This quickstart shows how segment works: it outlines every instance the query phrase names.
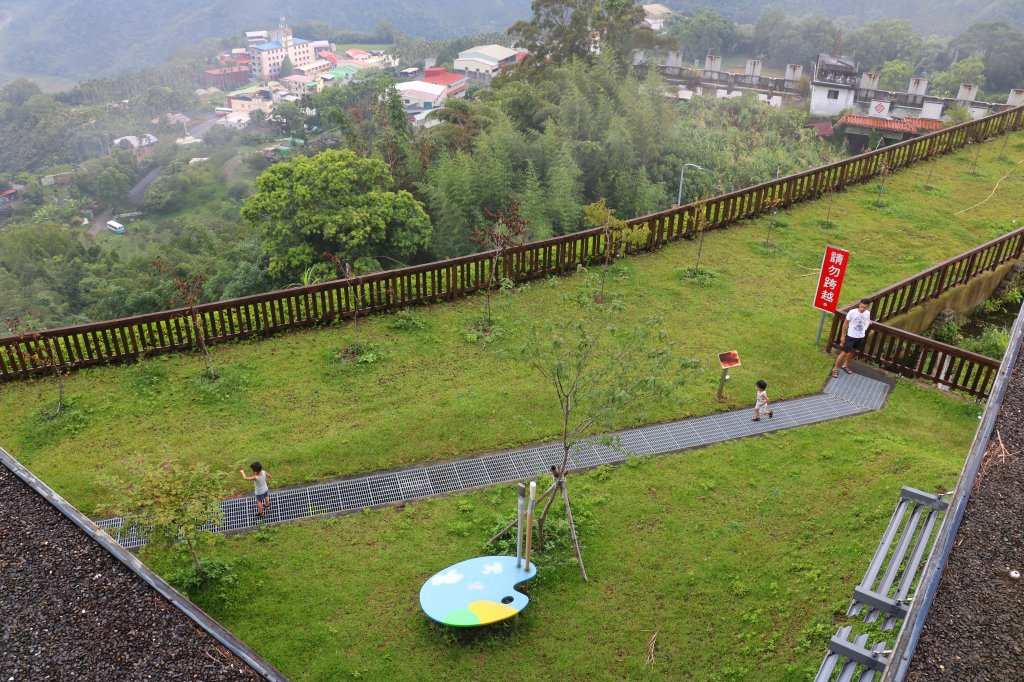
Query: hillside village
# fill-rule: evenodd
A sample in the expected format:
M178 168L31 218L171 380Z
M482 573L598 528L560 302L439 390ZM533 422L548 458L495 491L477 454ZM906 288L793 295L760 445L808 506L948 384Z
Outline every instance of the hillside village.
M381 50L348 49L338 55L335 46L326 41L309 40L293 36L291 28L283 21L275 31L246 31L247 47L236 48L217 57L221 66L203 71L204 94L211 94L210 88L226 91L227 103L225 110L218 110L221 125L243 130L249 123L252 112L258 110L269 117L280 102L296 103L327 88L346 84L365 70L377 69L395 73L398 79L395 87L401 95L412 125L427 125L426 116L430 111L442 108L449 98L464 98L470 83L487 84L505 68L521 60L526 52L498 45L483 45L472 47L457 54L452 71L428 64L399 68L399 59Z

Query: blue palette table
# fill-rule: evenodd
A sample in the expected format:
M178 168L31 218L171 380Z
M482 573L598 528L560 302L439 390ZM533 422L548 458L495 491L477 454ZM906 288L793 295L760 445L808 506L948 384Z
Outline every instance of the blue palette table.
M426 581L420 592L421 607L428 617L442 624L458 627L475 627L503 621L517 614L529 604L529 598L514 587L536 576L536 564L531 563L527 571L525 560L517 567L517 557L505 556L485 556L462 561L439 572Z

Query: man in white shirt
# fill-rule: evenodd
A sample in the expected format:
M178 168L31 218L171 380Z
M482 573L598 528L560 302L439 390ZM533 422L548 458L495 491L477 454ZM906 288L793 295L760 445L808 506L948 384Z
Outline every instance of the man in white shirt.
M842 327L841 339L842 349L837 358L831 373L832 378L837 378L840 367L847 375L852 373L848 366L850 360L855 356L858 351L863 351L866 333L871 322L868 307L871 302L867 299L862 299L856 309L851 310L847 315Z

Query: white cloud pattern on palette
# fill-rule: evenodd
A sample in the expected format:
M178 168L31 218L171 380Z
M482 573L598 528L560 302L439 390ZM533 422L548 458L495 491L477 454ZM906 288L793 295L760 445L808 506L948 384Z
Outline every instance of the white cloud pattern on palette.
M464 576L458 571L453 569L436 576L430 581L434 585L452 585L456 584L462 580Z

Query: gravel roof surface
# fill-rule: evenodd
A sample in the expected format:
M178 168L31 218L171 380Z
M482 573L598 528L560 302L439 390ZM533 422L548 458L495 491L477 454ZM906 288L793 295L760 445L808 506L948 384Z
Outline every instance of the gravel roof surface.
M146 680L203 680L208 682L262 680L261 676L203 630L8 469L0 463L0 682L31 682L53 680L125 681Z
M911 661L906 681L923 682L932 680L969 681L1024 681L1024 580L1009 578L1009 570L1024 571L1024 393L1024 356L1022 352L1010 378L992 438L967 505L945 570ZM1009 455L999 446L999 435L1002 440Z

